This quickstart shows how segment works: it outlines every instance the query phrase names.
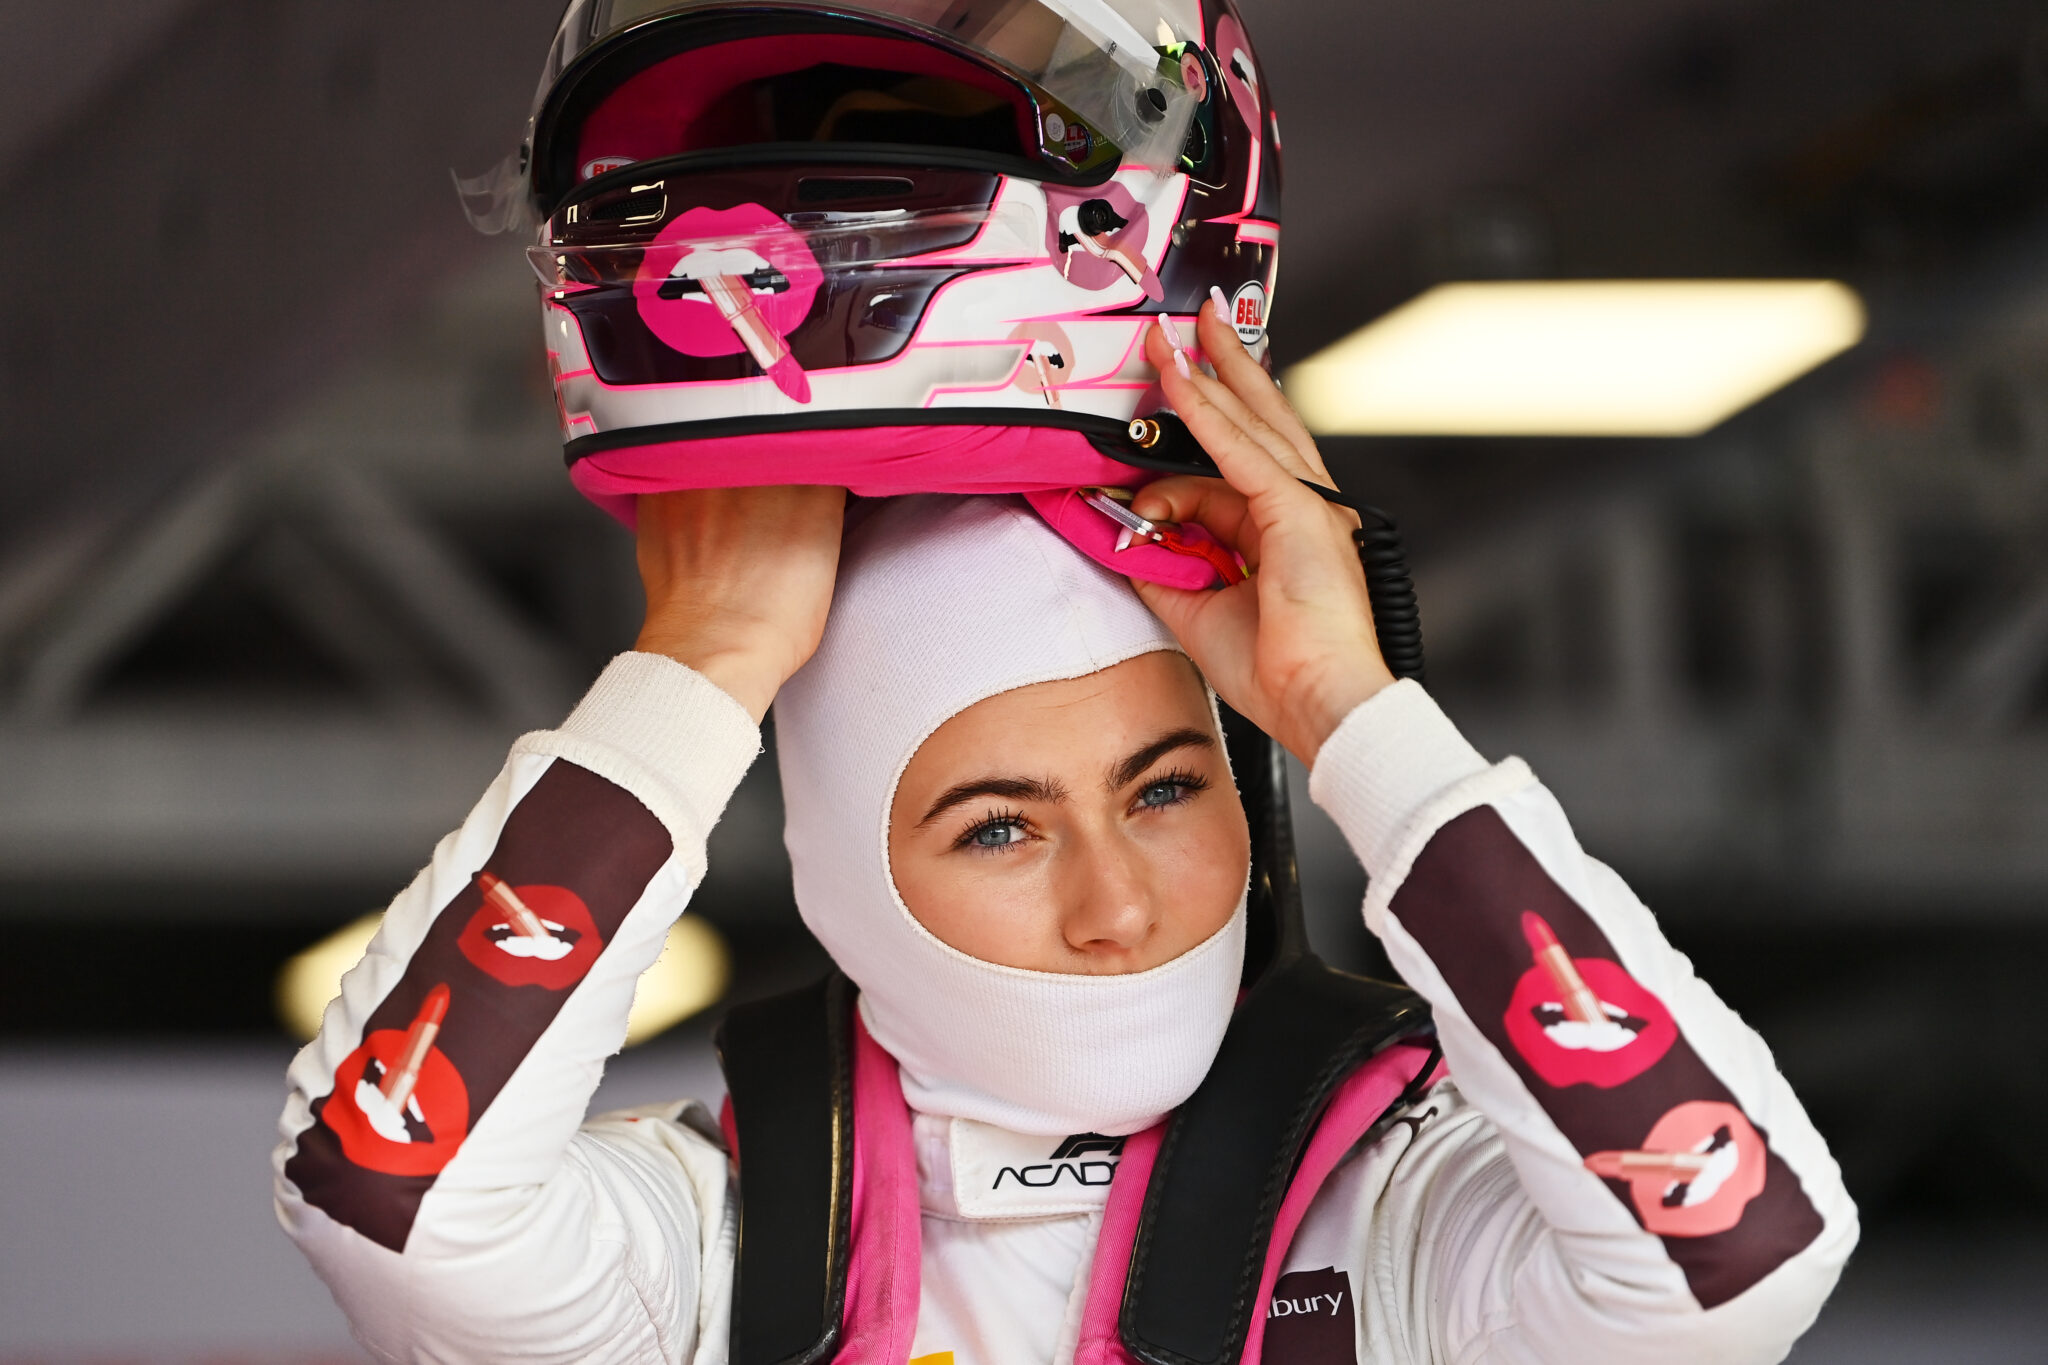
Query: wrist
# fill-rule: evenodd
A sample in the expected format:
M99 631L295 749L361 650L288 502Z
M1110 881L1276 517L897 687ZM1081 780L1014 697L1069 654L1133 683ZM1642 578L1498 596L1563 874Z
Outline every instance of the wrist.
M1355 710L1396 681L1377 654L1367 660L1360 660L1357 667L1336 671L1326 682L1314 689L1295 713L1300 717L1292 741L1287 746L1306 767L1312 769L1324 744Z
M650 625L635 642L635 651L665 656L692 669L736 700L759 725L789 672L763 649L706 641L700 638L664 632Z

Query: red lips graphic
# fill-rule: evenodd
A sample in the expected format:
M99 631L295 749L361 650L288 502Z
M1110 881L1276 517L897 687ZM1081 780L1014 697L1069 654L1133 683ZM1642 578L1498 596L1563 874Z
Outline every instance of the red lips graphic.
M550 990L563 990L579 982L605 945L585 901L565 887L543 884L509 885L485 870L476 877L485 897L457 940L460 951L473 965L507 986L538 986Z
M334 1088L322 1110L322 1120L338 1137L345 1157L358 1166L395 1176L435 1175L450 1161L468 1133L469 1097L457 1068L433 1045L451 1002L446 984L431 989L407 1030L385 1029L370 1033L337 1069Z
M1631 1199L1645 1228L1661 1236L1694 1237L1724 1232L1739 1223L1749 1203L1761 1193L1766 1181L1766 1143L1737 1107L1717 1101L1688 1101L1665 1113L1647 1134L1639 1150L1598 1152L1587 1156L1583 1163L1601 1177L1628 1181Z
M1677 1039L1677 1027L1662 1002L1633 979L1617 962L1602 958L1572 958L1561 945L1546 920L1526 911L1521 922L1536 963L1518 982L1503 1019L1504 1028L1517 1051L1542 1080L1555 1088L1584 1083L1607 1089L1633 1079L1661 1059Z

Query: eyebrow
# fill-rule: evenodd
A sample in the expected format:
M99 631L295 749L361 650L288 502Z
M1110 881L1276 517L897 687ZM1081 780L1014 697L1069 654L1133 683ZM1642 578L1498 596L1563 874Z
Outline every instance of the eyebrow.
M970 801L984 797L1055 804L1065 802L1069 791L1055 779L996 776L974 778L949 788L934 801L916 827L925 828L947 812ZM1215 741L1208 734L1189 727L1164 734L1110 767L1104 785L1112 792L1131 783L1165 755L1185 747L1214 748Z
M1191 728L1182 728L1168 733L1154 740L1111 767L1106 780L1107 789L1115 791L1134 781L1162 757L1181 748L1190 747L1213 749L1216 741L1207 733Z
M919 822L918 828L928 826L949 810L980 797L989 797L1056 804L1065 801L1067 794L1065 787L1056 781L1046 779L992 776L973 779L950 788L937 798Z

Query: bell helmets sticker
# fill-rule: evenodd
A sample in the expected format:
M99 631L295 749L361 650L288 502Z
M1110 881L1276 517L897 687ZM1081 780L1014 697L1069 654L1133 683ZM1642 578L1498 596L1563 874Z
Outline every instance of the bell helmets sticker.
M634 163L636 158L617 156L602 156L586 161L581 168L580 178L586 182L598 176Z
M1259 282L1253 281L1240 286L1231 300L1231 321L1241 342L1248 348L1257 345L1265 335L1267 297L1265 287Z
M645 254L633 286L640 317L662 343L683 354L708 357L747 353L785 395L799 404L811 401L809 378L791 353L786 339L808 316L824 276L807 242L778 215L758 203L728 209L692 208L665 226Z

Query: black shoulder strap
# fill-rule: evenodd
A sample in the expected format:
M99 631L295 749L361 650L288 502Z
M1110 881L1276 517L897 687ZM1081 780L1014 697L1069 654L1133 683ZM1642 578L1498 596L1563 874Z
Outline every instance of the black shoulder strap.
M1129 1351L1151 1365L1234 1365L1242 1351L1277 1214L1303 1151L1338 1084L1357 1066L1394 1042L1431 1031L1426 1003L1403 987L1334 971L1313 956L1303 956L1268 974L1237 1008L1209 1075L1170 1122L1148 1186L1118 1324ZM1404 1095L1388 1112L1404 1109L1412 1096Z
M853 1154L851 984L836 971L817 986L733 1009L718 1030L716 1044L729 1091L744 1178L740 1183L739 1220L729 1358L732 1365L812 1365L831 1356L841 1337L850 1251Z

